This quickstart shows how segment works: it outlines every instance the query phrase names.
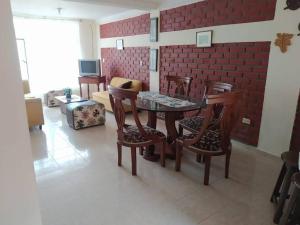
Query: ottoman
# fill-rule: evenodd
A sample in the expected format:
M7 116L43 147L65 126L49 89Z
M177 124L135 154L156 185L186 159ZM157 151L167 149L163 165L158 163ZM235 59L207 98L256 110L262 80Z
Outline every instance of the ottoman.
M57 96L63 96L64 94L64 90L58 90L54 91L51 91L47 92L44 96L44 102L46 106L51 107L55 107L60 106L60 102L56 99L54 98Z
M83 102L79 102L67 104L66 112L67 120L69 126L76 130L94 126L103 125L105 124L105 108L103 104L93 101L85 101Z

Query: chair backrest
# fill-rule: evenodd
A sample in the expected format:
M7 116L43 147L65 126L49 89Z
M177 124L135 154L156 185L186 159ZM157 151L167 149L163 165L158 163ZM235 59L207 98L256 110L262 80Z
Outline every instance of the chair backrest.
M131 106L132 112L136 126L137 126L139 131L142 136L150 140L153 140L157 138L156 136L152 136L146 133L139 119L137 110L136 105L136 103L138 92L130 90L123 89L110 86L108 86L109 95L110 101L116 121L118 128L118 139L122 141L123 139L124 131L124 127L126 127L126 116L124 107L123 102L125 100L129 100Z
M188 77L170 76L166 76L167 81L168 83L167 92L170 93L172 83L175 83L175 94L181 95L187 97L190 95L191 85L193 79L192 77Z
M188 140L183 144L188 146L193 144L199 141L205 134L207 130L215 128L220 130L221 138L221 147L223 151L226 151L230 145L231 133L234 126L238 117L237 112L237 103L241 95L237 90L236 92L225 93L214 95L208 95L206 99L207 103L207 108L205 111L203 126L199 129L199 134L193 139ZM214 109L216 105L221 105L221 112L216 112ZM218 115L215 114L218 113Z
M205 88L204 92L203 99L206 98L207 95L212 95L224 93L229 92L231 92L233 88L233 85L226 83L219 82L213 81L206 81L205 84ZM218 115L222 110L222 105L218 105L218 104L214 106L215 115L218 116Z
M209 95L218 94L227 92L231 92L233 89L233 85L226 83L210 81L206 81L205 83L205 87L204 96Z

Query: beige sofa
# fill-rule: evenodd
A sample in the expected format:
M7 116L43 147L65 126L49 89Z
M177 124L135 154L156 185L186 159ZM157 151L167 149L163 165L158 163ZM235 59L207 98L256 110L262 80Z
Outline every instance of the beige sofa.
M132 81L132 85L130 89L127 90L131 90L136 91L138 92L142 90L142 82L137 80L133 80L119 77L115 77L111 79L110 85L114 87L119 87L123 84L129 81ZM111 111L113 111L110 103L108 91L102 91L100 92L95 92L92 94L93 100L94 100L100 103L104 104L106 110L113 112ZM126 112L130 112L131 110L131 106L128 104L124 104L124 108Z
M43 124L44 126L44 118L42 105L42 101L40 98L36 98L30 95L30 88L28 80L23 80L23 86L25 102L26 105L27 117L29 128L31 128L35 126L39 126L40 130L42 127Z

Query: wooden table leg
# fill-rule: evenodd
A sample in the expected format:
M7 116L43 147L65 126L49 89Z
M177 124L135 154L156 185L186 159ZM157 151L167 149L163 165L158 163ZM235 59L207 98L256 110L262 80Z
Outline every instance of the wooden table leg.
M82 86L81 82L79 82L80 90L80 96L82 99Z
M157 123L157 117L156 112L148 111L148 119L147 126L152 127L150 128L156 129Z
M87 85L87 89L88 95L88 99L90 99L90 88L88 83Z
M155 154L155 146L153 145L146 148L146 149L143 156L146 160L154 162L159 160L159 154ZM150 128L156 129L157 121L157 119L156 112L148 111L148 119L147 126L152 127Z
M166 152L167 157L171 159L175 159L176 153L176 140L179 135L179 134L176 127L176 120L180 117L182 113L178 112L166 112L165 115L165 123L167 131L167 140L168 146Z

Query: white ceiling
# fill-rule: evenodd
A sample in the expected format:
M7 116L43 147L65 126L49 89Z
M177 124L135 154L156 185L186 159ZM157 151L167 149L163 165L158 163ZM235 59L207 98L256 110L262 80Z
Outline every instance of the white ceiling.
M67 18L90 19L100 21L108 17L112 17L132 11L148 11L153 9L162 8L168 8L175 7L179 5L187 4L196 1L194 0L11 0L12 8L14 15L30 16L45 17ZM57 8L62 8L61 14L59 14Z

